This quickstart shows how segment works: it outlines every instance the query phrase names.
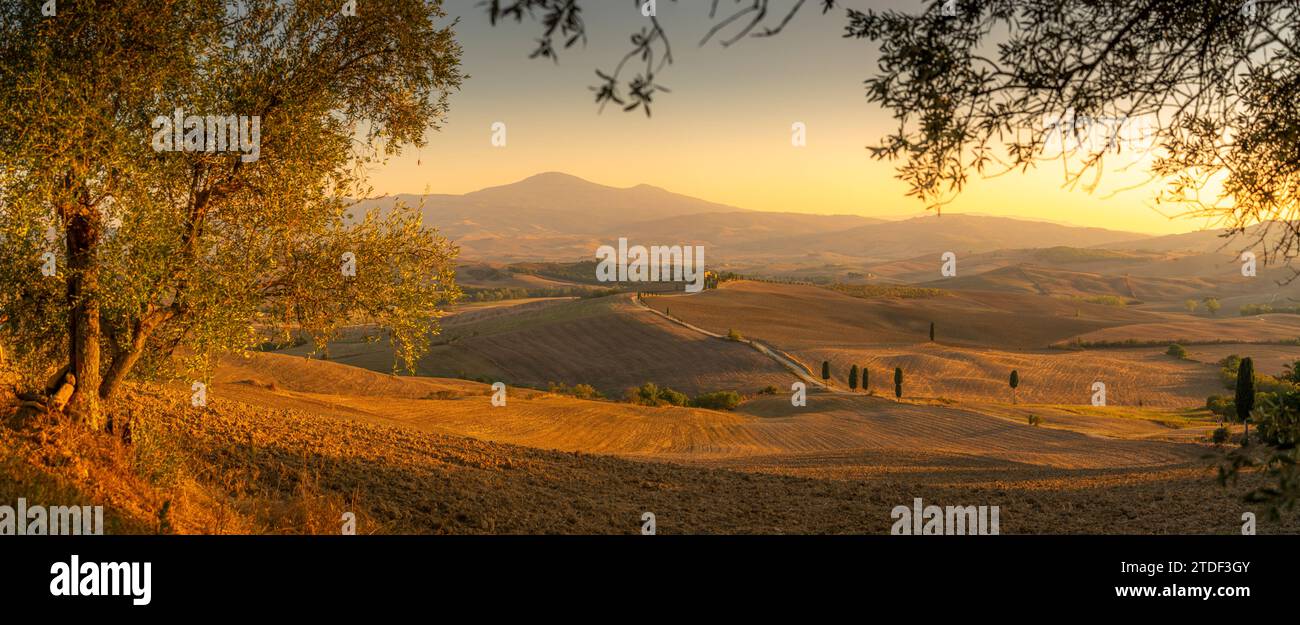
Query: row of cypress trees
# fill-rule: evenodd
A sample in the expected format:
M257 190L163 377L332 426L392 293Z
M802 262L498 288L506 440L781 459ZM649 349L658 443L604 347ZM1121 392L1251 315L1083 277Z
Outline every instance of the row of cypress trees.
M848 382L850 390L857 390L859 383L859 371L861 376L861 385L864 390L869 388L869 377L868 369L864 366L860 369L855 363L850 369ZM904 375L901 367L896 367L894 371L894 390L896 397L901 398ZM1012 370L1009 379L1009 385L1013 392L1013 402L1015 390L1019 387L1020 378L1017 370ZM829 361L823 361L821 374L824 381L829 381L831 377Z
M864 365L860 370L857 364L851 366L849 376L849 386L851 390L857 390L859 383L859 371L861 376L861 385L864 390L869 389L869 374L868 370ZM903 380L903 372L900 367L896 367L894 373L894 379L895 393L896 397L901 397ZM823 361L822 366L822 380L829 381L831 376L829 361Z

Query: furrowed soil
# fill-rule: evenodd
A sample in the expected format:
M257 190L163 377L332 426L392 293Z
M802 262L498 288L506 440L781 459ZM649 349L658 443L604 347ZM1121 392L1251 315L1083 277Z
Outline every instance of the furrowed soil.
M3 431L4 482L18 488L37 480L105 502L120 531L225 532L336 532L342 511L357 512L359 533L637 533L643 511L655 512L660 533L887 533L891 524L890 510L917 497L941 505L999 505L1003 533L1231 533L1239 530L1242 491L1252 480L1227 490L1215 484L1207 464L1194 460L1143 468L1059 469L942 452L870 450L781 454L779 458L740 455L687 464L531 448L291 409L267 408L214 396L205 408L191 407L185 391L136 388L123 399L130 416L145 424L154 443L123 446L107 434L79 438L57 424ZM87 476L82 467L43 454L53 444L82 455L87 447L103 448L110 458ZM146 468L174 467L170 478L140 477L142 463ZM1260 522L1260 532L1297 530L1293 520L1279 525ZM95 491L117 492L102 500ZM169 462L152 459L161 452Z

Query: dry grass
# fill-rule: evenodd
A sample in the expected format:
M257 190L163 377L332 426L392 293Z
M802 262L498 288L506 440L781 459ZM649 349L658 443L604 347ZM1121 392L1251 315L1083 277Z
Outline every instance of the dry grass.
M343 510L358 514L358 533L637 533L642 511L656 512L660 533L886 533L890 525L889 509L919 496L933 503L999 505L1004 533L1231 533L1238 529L1244 485L1228 491L1213 485L1208 464L1196 459L1147 468L1065 469L1028 465L968 454L894 449L821 451L705 458L690 463L642 462L577 452L550 451L347 420L295 410L259 408L213 396L207 408L191 408L183 391L132 388L114 416L136 418L138 432L150 431L156 438L126 447L107 434L91 435L62 424L43 424L24 430L1 429L5 494L105 504L110 532L337 532ZM1294 518L1280 525L1261 521L1260 532L1297 531Z

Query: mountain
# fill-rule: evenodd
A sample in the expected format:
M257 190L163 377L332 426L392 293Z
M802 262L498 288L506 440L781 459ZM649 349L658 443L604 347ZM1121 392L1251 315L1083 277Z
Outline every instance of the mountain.
M1247 227L1243 233L1225 237L1224 229L1213 229L1170 235L1140 238L1136 240L1112 242L1096 246L1111 249L1128 249L1164 252L1169 251L1178 251L1235 256L1240 251L1254 248L1260 256L1258 248L1277 245L1282 235L1289 227L1285 222L1272 221ZM1265 243L1259 246L1261 240Z
M733 245L791 235L805 235L840 230L881 222L874 219L848 215L834 216L752 211L687 196L649 185L621 188L597 184L566 173L542 173L511 184L492 187L461 195L436 194L387 196L360 202L360 208L388 210L397 202L420 208L425 225L435 227L462 246L463 258L501 260L574 260L591 257L597 247L626 236L634 244L698 244L725 249Z
M1062 246L1089 247L1143 238L1141 234L1097 228L1074 227L1039 221L1028 221L1010 218L956 214L939 216L931 215L900 221L864 225L858 227L790 238L785 241L787 247L861 258L872 261L898 260L925 254L937 255L950 250L960 256L1010 248L1036 248ZM740 247L741 252L760 249L766 242Z
M1045 221L972 214L925 215L895 222L858 216L756 211L700 199L646 184L623 188L604 185L563 173L547 172L512 183L458 195L439 194L389 196L362 201L360 207L387 210L398 201L420 209L425 225L437 228L462 247L462 259L501 262L536 261L573 261L591 258L596 248L626 236L632 244L654 245L703 244L713 266L761 273L773 267L790 272L830 266L852 272L881 263L935 257L950 250L963 259L1000 250L1019 250L1057 247L1163 251L1188 249L1206 253L1223 243L1216 232L1198 232L1164 237ZM1084 258L1098 265L1080 269L1094 271L1111 269L1110 264L1135 265L1134 259ZM989 268L1046 259L990 259Z

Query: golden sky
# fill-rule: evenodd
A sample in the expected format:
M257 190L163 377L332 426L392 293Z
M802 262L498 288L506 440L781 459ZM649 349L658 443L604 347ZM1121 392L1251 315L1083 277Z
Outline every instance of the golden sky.
M893 126L887 113L866 102L861 83L875 68L871 43L841 38L844 13L807 11L777 38L745 40L731 47L695 46L706 25L707 9L688 3L660 3L659 14L674 43L675 61L660 78L673 92L658 95L653 118L612 108L599 113L588 90L597 67L608 68L626 48L627 35L645 23L630 2L588 3L589 46L563 53L559 64L527 58L538 29L528 24L490 27L473 0L450 0L448 12L461 18L456 30L464 48L464 68L471 76L452 98L448 124L421 149L410 149L370 175L376 193L462 193L515 181L545 171L560 171L611 186L653 185L703 199L757 210L895 217L924 214L924 208L894 176L894 164L871 160L866 149ZM1154 209L1155 185L1139 186L1147 177L1143 166L1108 166L1096 191L1068 190L1060 164L1048 162L1034 172L974 181L945 211L993 214L1149 233L1183 232L1208 227L1203 221L1165 216ZM791 146L791 125L797 121L807 126L807 147ZM497 121L505 124L507 145L493 148L491 127Z

